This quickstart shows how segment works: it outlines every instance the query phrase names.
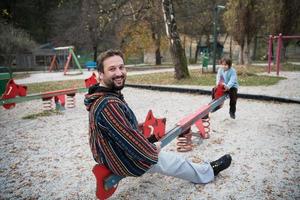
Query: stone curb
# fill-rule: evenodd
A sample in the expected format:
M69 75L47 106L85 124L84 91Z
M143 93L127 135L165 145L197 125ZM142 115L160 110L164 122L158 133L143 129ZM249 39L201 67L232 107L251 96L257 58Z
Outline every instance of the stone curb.
M163 91L172 92L185 93L198 94L207 95L211 95L211 91L210 90L187 88L174 87L153 85L146 85L130 84L126 84L126 86L134 88ZM291 99L287 98L270 96L264 95L250 94L238 93L238 98L249 99L266 101L270 101L284 103L293 103L300 104L300 100Z

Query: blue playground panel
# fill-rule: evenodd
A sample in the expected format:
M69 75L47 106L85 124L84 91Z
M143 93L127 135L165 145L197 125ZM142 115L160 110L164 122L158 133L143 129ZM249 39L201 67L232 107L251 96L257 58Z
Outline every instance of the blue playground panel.
M92 61L87 61L85 64L85 66L88 70L93 69L97 68L96 67L96 62Z

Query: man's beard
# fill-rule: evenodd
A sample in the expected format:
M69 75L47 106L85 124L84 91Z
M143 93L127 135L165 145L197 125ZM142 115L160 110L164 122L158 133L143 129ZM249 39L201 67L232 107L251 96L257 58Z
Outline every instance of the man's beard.
M110 80L106 83L105 83L107 86L109 88L113 90L114 90L118 91L123 89L125 85L125 80L127 79L123 76L119 76L121 77L116 77L111 80ZM114 83L114 79L122 77L123 79L123 83L121 85L117 85Z

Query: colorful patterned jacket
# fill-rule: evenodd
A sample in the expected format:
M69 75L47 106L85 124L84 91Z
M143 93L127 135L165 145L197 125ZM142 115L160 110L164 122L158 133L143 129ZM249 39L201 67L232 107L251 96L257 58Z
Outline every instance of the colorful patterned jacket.
M134 114L125 101L122 94L97 85L90 87L88 95L86 94L84 102L89 112L89 121L90 125L89 130L89 141L91 150L95 161L108 167L114 174L125 177L128 176L141 176L153 165L157 163L158 157L156 146L151 143L142 135L138 129L138 124Z

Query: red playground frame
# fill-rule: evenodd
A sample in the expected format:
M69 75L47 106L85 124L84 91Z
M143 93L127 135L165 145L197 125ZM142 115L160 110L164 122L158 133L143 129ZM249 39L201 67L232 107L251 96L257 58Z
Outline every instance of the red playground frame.
M273 40L276 39L277 39L276 59L276 72L277 76L279 75L280 67L280 57L282 45L282 40L285 39L300 39L300 36L283 36L281 33L277 36L270 35L269 37L268 54L268 63L267 72L270 73L271 71L272 55L273 57L272 52Z

